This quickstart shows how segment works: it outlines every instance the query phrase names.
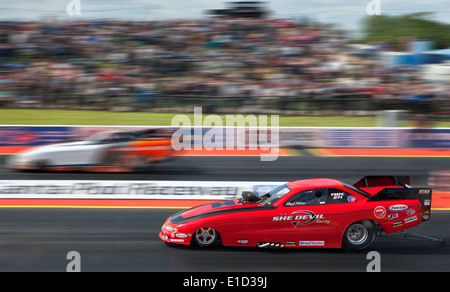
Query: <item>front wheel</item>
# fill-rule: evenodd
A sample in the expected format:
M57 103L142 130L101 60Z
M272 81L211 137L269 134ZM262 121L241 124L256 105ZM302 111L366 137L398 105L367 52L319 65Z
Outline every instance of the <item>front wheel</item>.
M214 229L209 227L205 227L198 229L195 233L193 238L195 243L199 246L202 247L211 247L215 245L219 237L219 236L218 232Z
M376 227L374 223L367 220L355 222L348 226L344 233L342 241L342 248L346 250L362 250L368 248L374 241L376 237Z

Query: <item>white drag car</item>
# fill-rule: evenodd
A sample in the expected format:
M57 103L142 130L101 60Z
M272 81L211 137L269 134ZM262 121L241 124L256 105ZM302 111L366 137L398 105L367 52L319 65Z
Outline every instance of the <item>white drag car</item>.
M162 161L167 159L174 155L169 136L150 130L145 130L143 131L113 131L99 132L84 140L72 142L54 144L31 148L16 154L8 158L6 164L9 168L27 170L33 169L44 170L58 170L113 171L133 171L146 166L152 162Z

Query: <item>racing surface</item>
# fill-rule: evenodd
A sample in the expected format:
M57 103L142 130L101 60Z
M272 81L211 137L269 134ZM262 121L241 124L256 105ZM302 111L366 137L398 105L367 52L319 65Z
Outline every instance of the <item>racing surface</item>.
M75 179L80 180L183 180L206 181L216 180L235 181L289 181L307 178L323 177L343 180L350 183L354 183L366 175L410 175L412 183L419 184L426 184L428 172L434 169L447 169L450 162L450 157L400 157L396 158L390 157L332 157L314 156L302 150L299 156L278 157L277 160L269 162L261 161L258 156L239 157L209 156L202 157L192 156L177 157L170 161L153 165L148 171L137 173L94 173L72 172L50 172L28 171L24 172L16 171L5 168L4 163L7 156L0 156L0 179L13 179L24 180L38 179L69 180Z
M65 271L70 260L66 259L68 251L78 251L81 257L81 271L85 271L216 272L330 271L365 271L369 262L366 258L368 251L379 251L381 258L381 271L450 271L450 247L448 243L450 236L450 211L432 211L432 219L408 231L447 239L447 245L429 241L397 238L397 234L379 237L367 251L355 252L345 252L340 250L302 249L265 250L246 247L239 248L219 247L208 250L178 246L167 245L158 238L158 233L165 219L180 209L95 209L47 208L1 208L0 213L0 271ZM7 169L2 165L6 156L0 156L0 179L67 179L112 180L255 180L286 181L317 177L337 178L350 183L355 182L365 175L411 175L412 185L426 185L428 170L448 168L450 158L445 158L317 157L301 151L299 156L280 157L274 162L261 162L258 157L180 157L167 163L159 164L145 173L131 174L103 173L64 173L16 172Z
M283 271L287 272L308 271L356 271L365 272L369 262L366 258L368 251L379 251L381 259L381 271L450 271L450 246L428 241L398 239L389 237L379 237L367 251L352 252L330 249L290 249L268 250L249 247L218 247L208 250L183 246L167 245L158 238L158 233L165 218L179 210L163 209L2 209L0 213L0 260L0 271L57 271L64 272L69 262L65 257L69 251L78 251L81 257L81 272L96 271L202 272L266 272ZM438 235L450 240L449 212L435 211L432 215L432 219L410 230L430 235Z

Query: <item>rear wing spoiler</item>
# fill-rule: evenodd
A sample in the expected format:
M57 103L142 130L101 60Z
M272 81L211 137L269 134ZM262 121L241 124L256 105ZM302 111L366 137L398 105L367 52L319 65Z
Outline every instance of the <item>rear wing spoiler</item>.
M408 176L366 176L354 184L352 185L355 187L360 189L361 188L365 188L369 189L371 187L385 187L390 186L395 187L393 186L400 187L409 187L410 183L410 177Z
M372 196L366 201L371 202L378 201L401 200L419 200L421 204L422 220L425 221L430 219L431 211L432 188L413 188L409 186L410 182L410 177L392 177L394 176L376 177L372 176L370 177L366 177L354 184L355 187L368 192Z

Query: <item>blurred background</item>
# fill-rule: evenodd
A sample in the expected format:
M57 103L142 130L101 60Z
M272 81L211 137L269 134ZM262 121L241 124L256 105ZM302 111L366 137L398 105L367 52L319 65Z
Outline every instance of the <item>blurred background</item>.
M390 175L410 176L413 186L433 187L433 208L450 210L450 5L448 0L270 0L263 2L228 2L221 0L18 0L12 1L0 0L0 186L10 186L9 192L0 190L0 206L35 204L50 206L69 203L65 198L56 203L59 182L76 180L81 184L95 182L94 186L120 181L161 186L161 195L181 194L184 200L199 192L212 195L211 187L234 191L232 182L252 182L254 192L267 191L267 183L319 177L335 178L351 184L366 176ZM362 270L367 263L363 254L305 253L261 253L224 249L203 253L162 246L157 235L170 210L104 209L1 209L0 240L0 270L64 270L67 251L81 251L84 270L215 271L235 271ZM54 148L48 152L51 159L30 158L15 163L47 169L57 157L58 150L77 163L83 160L95 153L114 155L116 164L105 158L97 163L111 166L111 172L39 171L16 172L6 168L11 157L32 147L83 138L100 131L138 127L170 126L172 117L180 112L192 118L193 108L201 106L204 114L279 114L279 159L267 163L249 151L191 151L137 173L120 173L114 166L128 164L130 153L117 151L109 144ZM448 269L450 251L418 243L380 243L383 250L383 270L425 270ZM436 212L424 229L426 234L449 237L448 211ZM17 194L48 186L50 203L42 203L43 194ZM199 135L192 131L192 141L204 141L208 127ZM9 195L34 199L4 202ZM134 155L134 166L142 166L141 157ZM226 134L214 141L235 141ZM120 204L115 193L111 204ZM97 195L88 191L91 199Z
M445 0L426 4L387 0L363 1L310 1L306 4L295 1L237 2L207 1L129 1L125 4L114 1L46 1L38 2L20 1L0 4L0 108L15 108L116 111L123 112L191 112L193 106L203 106L204 111L219 113L253 113L301 116L316 115L381 116L380 111L395 110L394 118L406 117L416 125L426 126L433 122L450 120L450 33Z

